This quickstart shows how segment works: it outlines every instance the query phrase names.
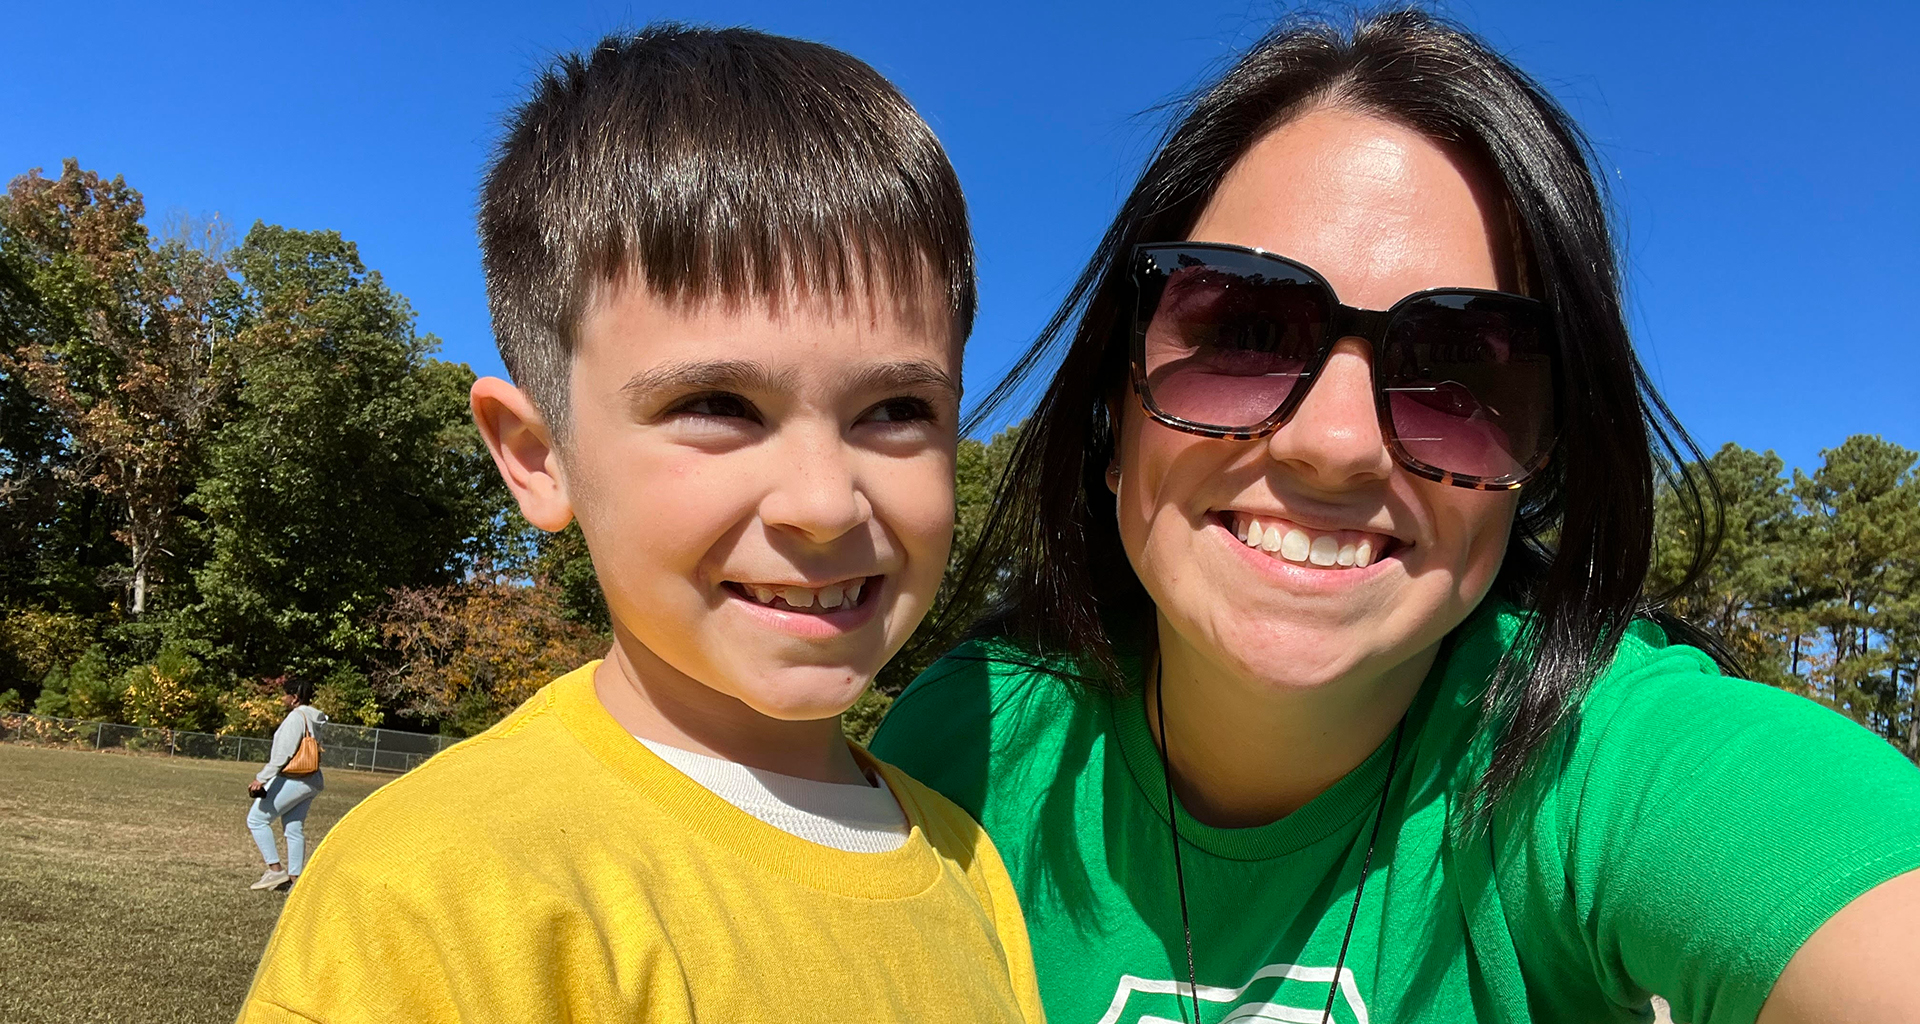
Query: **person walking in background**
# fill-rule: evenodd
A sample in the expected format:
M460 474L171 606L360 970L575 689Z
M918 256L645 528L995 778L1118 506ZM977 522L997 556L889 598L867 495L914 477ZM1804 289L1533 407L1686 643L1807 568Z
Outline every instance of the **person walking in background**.
M256 890L276 888L299 878L305 857L304 823L312 798L324 788L324 779L317 761L317 738L310 757L301 756L302 741L328 720L325 714L311 705L311 683L287 679L281 701L290 710L274 733L269 760L248 788L254 798L246 822L266 864L264 874L249 887ZM288 852L283 866L270 825L276 817L281 820Z

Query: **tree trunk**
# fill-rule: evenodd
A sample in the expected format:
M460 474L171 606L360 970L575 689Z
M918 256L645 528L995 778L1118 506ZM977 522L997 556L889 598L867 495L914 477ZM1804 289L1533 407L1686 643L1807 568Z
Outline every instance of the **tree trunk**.
M132 545L133 559L133 579L131 613L135 618L144 614L147 586L147 551L137 539Z
M1916 663L1913 670L1909 674L1909 679L1912 684L1908 729L1907 753L1910 759L1920 765L1920 663ZM1895 675L1895 683L1897 692L1899 672L1896 662Z

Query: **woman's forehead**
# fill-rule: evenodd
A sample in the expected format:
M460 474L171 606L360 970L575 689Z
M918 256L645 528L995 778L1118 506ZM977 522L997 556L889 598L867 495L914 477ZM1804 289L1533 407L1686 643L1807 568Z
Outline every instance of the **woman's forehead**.
M1192 239L1258 247L1305 262L1326 276L1347 304L1382 309L1412 291L1436 287L1512 288L1514 277L1503 202L1498 187L1473 159L1416 131L1377 116L1325 106L1301 115L1264 136L1232 167L1196 223Z

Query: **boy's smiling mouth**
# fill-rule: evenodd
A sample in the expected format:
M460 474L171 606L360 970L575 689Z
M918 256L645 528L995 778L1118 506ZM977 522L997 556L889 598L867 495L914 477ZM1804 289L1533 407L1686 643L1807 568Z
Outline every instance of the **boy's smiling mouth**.
M853 610L859 607L879 589L880 576L861 576L817 587L811 587L780 583L755 583L727 580L722 585L737 597L778 610L805 614L822 615Z

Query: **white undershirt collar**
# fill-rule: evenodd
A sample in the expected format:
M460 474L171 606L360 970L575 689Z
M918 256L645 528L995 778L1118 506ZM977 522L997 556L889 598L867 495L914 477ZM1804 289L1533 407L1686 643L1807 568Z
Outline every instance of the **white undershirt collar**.
M748 815L802 839L847 852L883 853L902 847L910 834L910 825L897 800L881 778L873 777L874 785L836 784L780 774L685 750L636 736L645 747L694 781Z

